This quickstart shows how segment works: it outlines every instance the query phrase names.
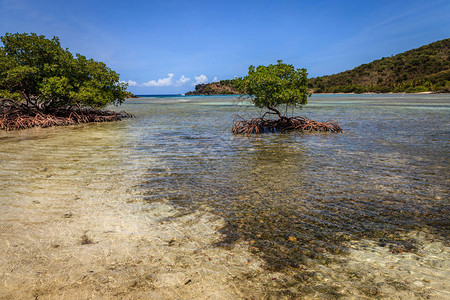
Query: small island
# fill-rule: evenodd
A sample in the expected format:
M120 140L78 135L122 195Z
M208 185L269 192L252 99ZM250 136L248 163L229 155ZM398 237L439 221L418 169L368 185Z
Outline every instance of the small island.
M205 84L199 84L195 86L195 91L191 91L186 93L185 95L237 95L241 94L241 90L240 92L234 85L234 81L232 80L222 80L222 81Z

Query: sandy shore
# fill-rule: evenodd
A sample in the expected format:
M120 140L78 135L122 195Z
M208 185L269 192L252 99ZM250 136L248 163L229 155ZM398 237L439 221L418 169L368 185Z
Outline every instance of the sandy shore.
M261 267L262 262L247 252L248 245L239 244L230 250L211 246L221 237L215 230L223 226L222 221L207 213L199 213L177 216L177 211L167 204L122 203L117 201L110 201L97 195L87 195L59 203L43 198L29 202L25 198L20 210L23 214L14 216L10 210L1 222L2 234L0 245L2 253L0 260L0 279L1 299L89 299L110 298L157 299L196 298L227 299L244 298L244 293L249 292L258 299L264 292L253 282L245 282L243 276L249 273L257 276L268 277Z
M449 249L440 243L430 244L419 254L406 253L394 255L385 248L377 246L369 241L350 245L351 254L342 258L340 262L325 266L313 262L301 269L280 273L269 272L264 269L264 262L249 252L250 244L241 242L228 249L212 246L222 238L218 231L224 224L223 220L206 211L187 214L182 214L167 203L148 204L130 199L126 202L108 199L100 195L85 193L63 201L56 202L49 198L24 199L18 209L11 208L3 214L1 226L0 288L2 292L0 299L231 299L292 298L302 295L306 300L339 295L349 299L389 298L394 295L398 299L420 299L430 297L434 299L448 299L450 292L446 282L450 275Z
M437 238L430 238L423 232L408 232L417 240L418 253L391 253L387 247L380 247L372 241L355 241L348 244L349 254L335 257L332 264L325 265L311 259L298 268L273 273L264 268L265 263L252 248L252 241L240 240L226 248L214 245L224 237L220 232L226 221L211 212L206 205L188 213L183 213L160 196L158 202L148 202L144 195L153 192L141 184L148 166L157 163L136 151L131 151L124 134L117 134L116 124L104 124L95 130L89 127L36 129L15 133L3 133L0 137L0 247L0 299L265 299L331 299L335 298L354 299L392 298L397 299L450 299L450 248Z
M251 295L259 296L263 291L255 283L247 282L241 277L249 273L267 276L261 267L262 262L248 252L248 245L241 243L230 249L218 248L212 245L222 237L216 230L224 225L222 220L205 211L183 215L168 203L147 203L135 189L140 183L141 173L138 165L133 172L126 168L132 161L126 160L129 154L123 150L124 138L113 130L99 130L94 132L87 126L74 129L66 128L35 129L16 133L3 133L0 151L0 229L0 299L106 299L117 298L140 299L210 298L221 299L241 298L251 288ZM117 126L113 124L100 128ZM11 137L15 142L8 142Z

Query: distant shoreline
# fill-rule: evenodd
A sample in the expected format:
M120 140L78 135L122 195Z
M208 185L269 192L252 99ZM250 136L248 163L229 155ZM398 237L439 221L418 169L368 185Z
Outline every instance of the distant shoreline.
M371 93L367 92L365 93L312 93L312 95L391 95L389 94L397 95L401 94L402 95L406 94L409 95L421 95L440 94L450 94L449 92L439 92L427 91L425 92L418 92L412 93L402 92L398 92L378 93Z
M312 95L391 95L389 94L396 95L420 95L443 94L450 94L450 92L439 92L427 91L425 92L420 92L412 93L400 92L396 93L392 92L386 93L312 93ZM167 98L174 97L182 97L203 96L207 96L211 97L218 96L244 96L240 94L216 94L212 95L206 94L195 95L177 94L153 94L151 95L136 95L135 99L136 98L140 98L155 97L162 98L169 97Z

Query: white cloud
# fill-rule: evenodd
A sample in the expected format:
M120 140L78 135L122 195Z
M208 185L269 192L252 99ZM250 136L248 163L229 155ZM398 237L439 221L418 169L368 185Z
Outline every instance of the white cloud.
M193 84L197 85L195 84L200 84L207 83L208 81L208 77L206 75L200 74L202 75L196 76L195 77L196 82Z
M137 82L132 80L127 80L129 81L120 81L123 83L127 83L129 87L130 86L137 86L138 84Z
M213 80L213 82L217 82L218 81L218 77L216 75Z
M179 79L177 80L174 79L174 74L169 72L168 77L159 79L157 80L150 80L146 82L142 83L139 83L135 81L131 80L126 81L122 81L120 82L126 83L130 86L147 87L157 87L178 86L182 86L184 85L192 79L185 76L186 75L181 75ZM206 80L207 82L207 78L205 75L201 75L198 77L196 77L196 80Z
M182 85L188 82L189 80L190 82L190 78L188 78L183 75L182 75L179 80L176 81L177 85Z
M174 84L173 81L174 74L169 72L168 77L160 79L156 80L158 81L152 80L142 84L144 86L152 86L156 87L167 86L171 86Z

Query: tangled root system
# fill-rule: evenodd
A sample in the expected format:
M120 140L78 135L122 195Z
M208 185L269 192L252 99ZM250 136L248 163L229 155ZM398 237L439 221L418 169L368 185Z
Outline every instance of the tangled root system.
M37 110L31 110L19 105L6 105L3 103L0 107L0 129L7 130L17 130L35 127L45 127L71 125L92 122L101 122L116 121L126 117L133 117L129 114L124 112L119 113L112 111L89 109L78 110L66 109L61 109L55 110L50 113L44 113Z
M326 132L336 132L334 133L342 132L342 129L337 122L333 121L320 122L312 120L302 116L289 117L282 117L276 120L271 119L267 119L263 117L246 120L241 117L236 115L232 131L235 134L253 134L269 132L283 132L295 130L305 132L319 131Z

